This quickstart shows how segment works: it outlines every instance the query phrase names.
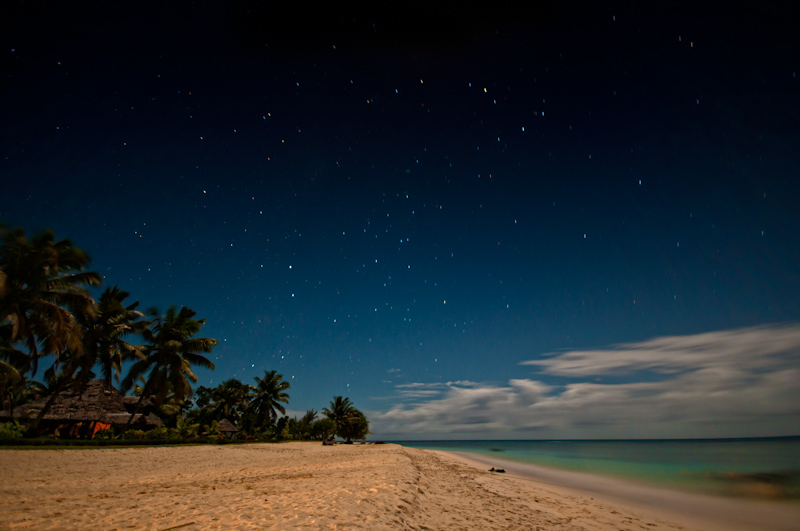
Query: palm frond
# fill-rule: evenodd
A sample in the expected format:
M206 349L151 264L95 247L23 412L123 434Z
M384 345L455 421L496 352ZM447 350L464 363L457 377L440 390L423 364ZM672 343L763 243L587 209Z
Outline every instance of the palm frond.
M218 341L210 338L197 338L189 340L183 342L183 346L184 352L211 352L214 346L218 345Z
M210 360L203 356L198 354L192 353L184 353L183 357L192 364L206 369L215 370L215 365Z

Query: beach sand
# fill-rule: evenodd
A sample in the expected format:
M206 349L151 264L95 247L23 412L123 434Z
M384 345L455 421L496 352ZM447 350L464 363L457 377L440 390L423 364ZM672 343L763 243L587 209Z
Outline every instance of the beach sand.
M273 444L109 449L23 450L0 450L0 529L66 530L70 529L137 530L286 529L385 530L615 530L733 529L724 524L695 526L680 517L680 511L658 511L605 499L586 492L523 478L524 474L488 472L488 466L459 456L392 445L346 445L324 446L319 443L296 442Z
M461 452L448 453L461 459L466 463L485 470L487 466L502 468L509 477L521 479L534 486L552 490L566 497L578 495L643 514L691 529L722 531L789 531L800 530L800 503L767 497L747 496L728 497L699 494L659 487L652 484L603 476L557 469L507 460L490 455Z

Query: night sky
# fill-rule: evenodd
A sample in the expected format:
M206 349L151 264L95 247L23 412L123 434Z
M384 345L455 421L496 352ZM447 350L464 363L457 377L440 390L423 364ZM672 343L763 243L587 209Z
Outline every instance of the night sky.
M371 418L374 437L387 439L677 437L800 435L800 78L800 11L793 2L541 2L534 8L507 2L464 8L457 2L348 7L233 0L229 2L8 2L0 7L0 222L34 233L49 227L89 252L106 286L119 285L145 308L187 305L208 321L201 334L221 341L211 355L216 371L199 370L200 384L212 387L233 376L247 383L275 368L291 383L291 412L327 406L333 395L346 395Z

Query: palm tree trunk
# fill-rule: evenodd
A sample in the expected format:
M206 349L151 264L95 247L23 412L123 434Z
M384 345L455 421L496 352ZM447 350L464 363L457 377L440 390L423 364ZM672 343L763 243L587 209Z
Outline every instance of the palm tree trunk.
M3 406L7 400L8 404L9 418L12 423L14 422L13 409L14 409L13 398L11 394L11 392L8 392L6 396L3 397Z
M73 365L71 369L67 373L62 376L42 409L32 423L28 426L28 432L30 433L35 431L43 418L51 408L53 404L63 391L71 380L78 367L77 365Z
M144 399L148 397L150 393L151 381L149 378L142 389L142 392L133 413L131 413L126 426L126 430L129 429L133 422L140 409Z

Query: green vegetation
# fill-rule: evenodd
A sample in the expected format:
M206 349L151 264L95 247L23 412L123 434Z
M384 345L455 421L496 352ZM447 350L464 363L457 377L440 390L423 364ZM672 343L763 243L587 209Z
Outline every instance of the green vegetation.
M256 377L252 386L231 378L214 388L192 387L198 380L194 367L214 370L214 364L205 356L219 343L213 338L196 337L205 323L191 308L171 306L163 314L154 308L144 313L137 310L139 302L125 303L130 294L115 286L104 290L96 300L87 289L101 284L101 276L86 270L90 262L88 254L67 240L57 240L52 230L27 238L23 229L0 229L0 407L7 422L0 425L0 440L17 440L25 436L46 444L57 437L41 423L62 395L82 393L99 375L107 387L118 381L123 392L131 391L136 398L123 416L127 423L101 426L94 437L98 444L115 441L225 441L235 438L247 440L324 440L336 435L348 441L365 438L369 431L368 419L346 398L335 397L320 419L315 410L309 410L299 419L286 417L290 386L277 371L264 371L264 377ZM14 419L14 408L35 401L40 405L35 418ZM164 425L146 430L139 420L147 413L154 413ZM41 381L34 380L42 360L50 361ZM128 366L127 374L122 378L123 364ZM140 337L140 344L130 341Z
M24 435L25 430L25 426L12 422L0 424L0 440L13 439L21 439Z
M198 378L190 368L194 365L214 370L214 364L198 352L209 353L218 342L209 338L193 338L205 323L205 319L196 320L194 310L184 307L178 311L173 305L164 316L160 316L158 310L152 308L149 313L153 318L148 327L142 331L142 335L147 343L139 348L141 355L134 363L122 384L122 391L128 391L140 376L146 380L139 394L139 399L128 423L129 427L145 400L152 398L155 405L161 406L167 403L178 405L183 403L186 398L192 395L191 383L196 382Z
M330 404L330 408L324 408L323 411L327 418L333 422L335 429L335 434L344 439L349 443L354 439L364 439L369 432L369 423L363 413L354 407L350 400L341 396L336 396Z

